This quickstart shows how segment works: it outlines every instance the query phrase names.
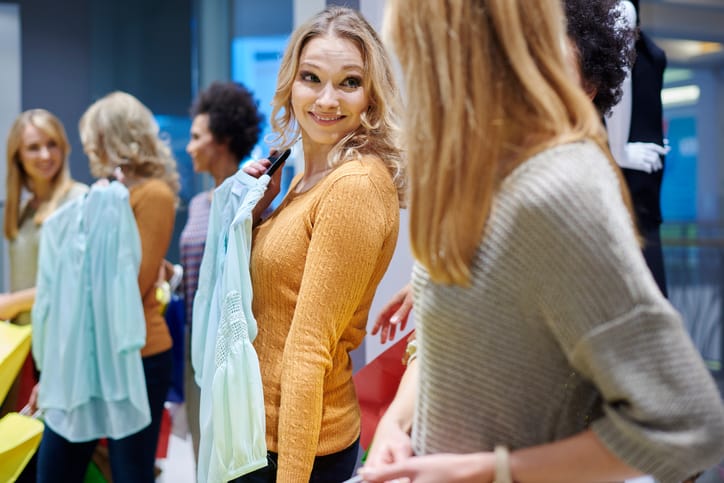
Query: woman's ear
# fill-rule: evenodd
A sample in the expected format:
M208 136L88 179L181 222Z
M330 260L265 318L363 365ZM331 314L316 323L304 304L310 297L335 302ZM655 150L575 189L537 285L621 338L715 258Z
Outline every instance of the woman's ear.
M592 102L595 97L596 97L598 89L596 87L592 86L589 84L584 82L583 84L583 88L586 94Z

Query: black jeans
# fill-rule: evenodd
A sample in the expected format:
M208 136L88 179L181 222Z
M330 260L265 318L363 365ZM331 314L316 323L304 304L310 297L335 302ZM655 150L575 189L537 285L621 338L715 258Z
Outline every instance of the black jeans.
M155 458L158 442L163 408L171 378L172 362L171 350L159 354L143 358L143 364L150 409L152 419L150 424L136 433L118 440L108 439L108 446L114 483L151 483L155 481L154 470ZM37 483L79 483L83 481L97 441L74 443L70 442L53 431L46 425L38 453Z
M347 448L339 452L328 455L320 456L315 457L312 471L309 482L312 483L339 483L351 477L357 463L359 447L359 439ZM277 460L278 456L276 453L269 452L267 458L269 464L265 467L233 480L233 483L276 483Z

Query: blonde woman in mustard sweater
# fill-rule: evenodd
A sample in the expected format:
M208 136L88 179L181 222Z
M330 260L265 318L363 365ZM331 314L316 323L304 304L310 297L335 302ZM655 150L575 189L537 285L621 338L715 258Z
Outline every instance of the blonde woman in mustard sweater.
M397 237L404 175L402 157L396 143L397 88L394 84L390 64L376 33L357 11L331 6L294 32L282 62L273 104L272 124L279 137L279 149L289 147L301 136L306 169L292 181L290 191L276 211L255 228L251 259L251 273L254 293L253 310L260 330L254 344L259 356L264 390L270 466L237 480L244 482L271 481L285 482L342 481L350 476L357 461L360 420L349 354L363 339L371 301L393 253ZM246 172L258 176L268 167L268 160L248 165ZM276 182L257 211L261 211L278 190Z

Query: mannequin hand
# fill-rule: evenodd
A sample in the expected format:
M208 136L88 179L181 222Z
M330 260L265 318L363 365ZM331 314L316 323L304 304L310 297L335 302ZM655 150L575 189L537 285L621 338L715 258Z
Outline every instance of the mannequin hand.
M667 154L670 150L670 146L661 146L655 143L630 142L625 145L625 160L618 160L618 164L623 168L633 169L650 173L658 171L662 168L662 162L661 157Z

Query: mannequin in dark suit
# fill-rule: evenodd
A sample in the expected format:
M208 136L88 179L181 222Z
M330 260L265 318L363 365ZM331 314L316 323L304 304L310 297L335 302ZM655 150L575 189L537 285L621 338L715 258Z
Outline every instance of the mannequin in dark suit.
M629 82L624 83L624 97L607 121L612 151L623 172L631 194L639 229L645 240L643 254L650 269L663 294L667 295L666 282L659 230L662 220L660 206L660 190L663 176L664 158L669 149L665 145L663 131L663 110L661 100L661 92L663 85L663 75L666 65L666 55L645 32L640 31L635 45L636 55ZM633 1L637 26L639 21L638 0ZM616 139L625 139L624 145Z

